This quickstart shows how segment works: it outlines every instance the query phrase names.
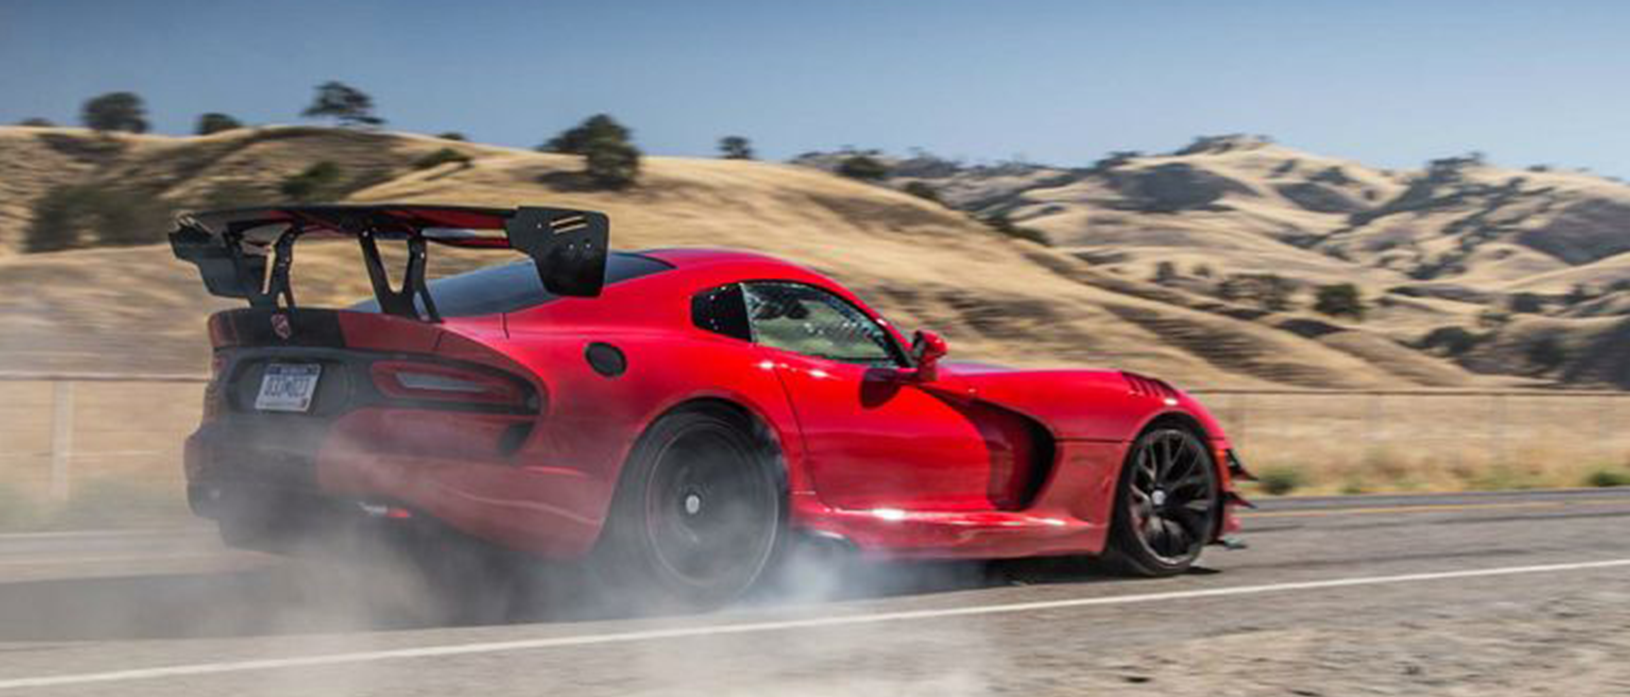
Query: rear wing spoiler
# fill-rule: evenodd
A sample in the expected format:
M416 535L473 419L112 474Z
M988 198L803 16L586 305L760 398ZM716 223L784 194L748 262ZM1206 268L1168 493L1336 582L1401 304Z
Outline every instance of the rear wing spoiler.
M557 208L523 207L508 209L408 204L373 204L258 207L182 214L169 238L176 258L195 264L208 291L217 296L248 299L252 307L275 309L295 306L290 280L294 243L303 236L357 238L381 312L433 322L440 321L425 281L426 242L456 247L518 250L532 258L545 290L560 296L597 297L603 288L609 241L609 222L603 213ZM378 239L406 241L409 253L400 288L391 285L378 250Z

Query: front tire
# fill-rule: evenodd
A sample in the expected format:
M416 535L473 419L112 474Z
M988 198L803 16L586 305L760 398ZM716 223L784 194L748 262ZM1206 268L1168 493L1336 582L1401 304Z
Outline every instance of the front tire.
M643 435L628 463L595 562L597 571L630 601L650 609L706 610L726 604L752 589L778 557L785 539L786 489L776 453L767 436L748 418L727 408L711 407L687 408L662 417Z
M1215 463L1201 438L1185 428L1158 427L1141 435L1130 450L1117 489L1116 505L1106 557L1122 572L1145 577L1173 576L1188 571L1215 535L1220 494Z

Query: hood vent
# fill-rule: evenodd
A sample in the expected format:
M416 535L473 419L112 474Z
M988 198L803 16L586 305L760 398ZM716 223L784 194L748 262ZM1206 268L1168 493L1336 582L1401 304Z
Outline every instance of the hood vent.
M1122 375L1128 384L1130 392L1135 395L1161 399L1177 398L1177 391L1162 380L1130 372L1123 371Z

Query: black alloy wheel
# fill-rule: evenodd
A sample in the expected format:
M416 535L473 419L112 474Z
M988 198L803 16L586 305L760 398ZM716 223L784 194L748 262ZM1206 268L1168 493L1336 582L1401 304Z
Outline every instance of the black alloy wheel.
M1195 563L1204 547L1215 538L1220 503L1216 465L1204 442L1188 429L1164 427L1148 431L1132 445L1120 482L1108 553L1125 571L1144 576L1167 576L1185 572Z
M785 486L774 451L748 419L727 409L705 408L680 411L661 418L642 439L622 478L624 483L606 533L612 575L625 580L620 590L638 595L632 603L662 609L706 609L728 603L750 590L771 566L784 542Z

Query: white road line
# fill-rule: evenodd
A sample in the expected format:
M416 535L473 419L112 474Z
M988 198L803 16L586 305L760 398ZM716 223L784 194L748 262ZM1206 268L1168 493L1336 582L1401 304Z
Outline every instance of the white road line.
M0 542L37 540L122 538L133 537L161 537L172 539L178 536L215 537L217 533L211 528L194 525L181 526L125 529L77 530L30 532L0 533Z
M847 626L943 618L1018 613L1043 610L1131 604L1363 586L1630 567L1630 558L1595 561L1323 580L1154 593L851 615L795 620L735 623L640 631L420 647L322 655L190 664L101 672L56 675L0 680L0 690L5 690L206 675L260 670L326 666L418 658L430 658L672 639Z
M6 559L0 551L0 567L22 566L31 568L53 566L122 563L138 564L152 562L191 560L211 560L224 559L231 560L234 556L217 552L184 552L131 555L75 556L40 557L32 556L16 559Z

